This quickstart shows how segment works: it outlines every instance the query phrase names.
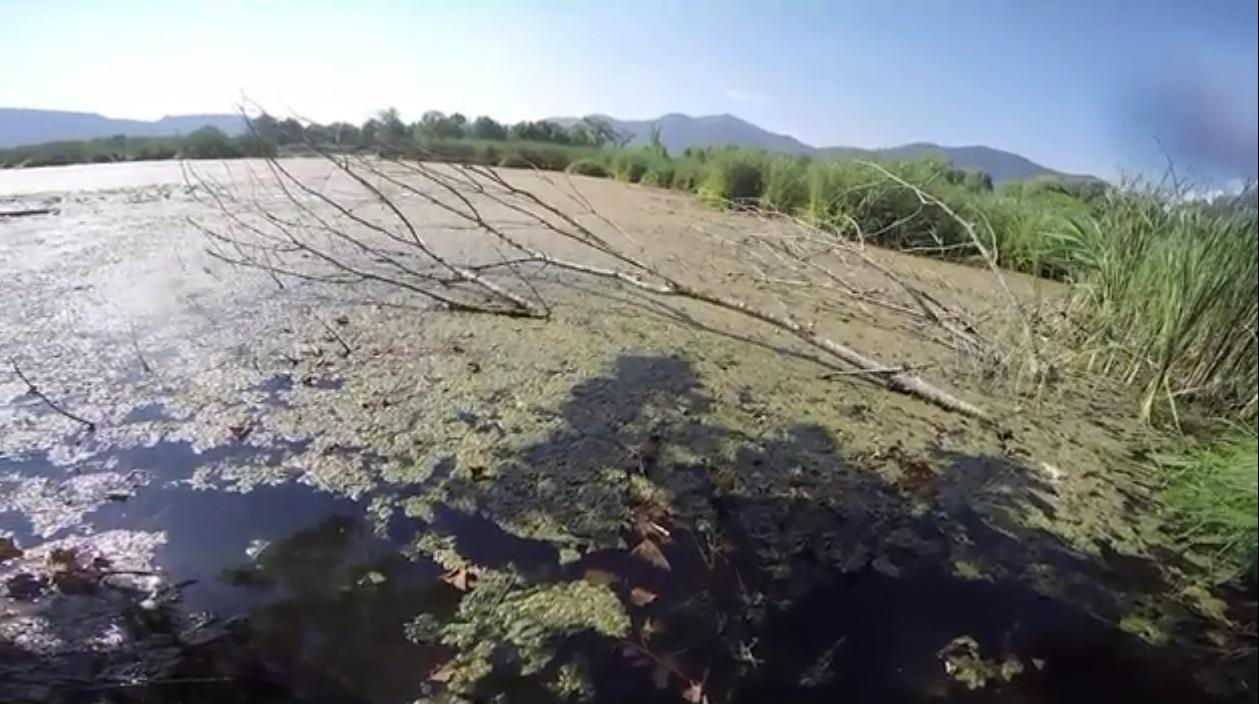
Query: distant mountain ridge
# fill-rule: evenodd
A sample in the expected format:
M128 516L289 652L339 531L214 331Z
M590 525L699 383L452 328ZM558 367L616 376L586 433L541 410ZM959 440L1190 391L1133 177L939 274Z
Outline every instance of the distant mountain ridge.
M188 133L206 125L214 126L230 134L242 133L245 128L242 118L235 114L210 114L167 116L155 121L110 118L95 113L16 108L0 108L0 148L54 141L88 139L123 134L129 136L168 136Z
M881 149L869 149L839 146L815 147L790 136L771 132L730 114L693 117L671 112L653 120L623 120L604 115L589 116L607 121L618 131L632 137L630 143L634 145L647 144L653 129L659 128L661 141L670 153L678 153L689 147L723 146L728 144L790 154L801 154L824 158L878 158L911 160L933 156L941 157L960 168L981 170L989 174L995 182L1015 181L1041 176L1054 176L1070 178L1093 178L1057 171L1017 154L981 145L954 147L922 142ZM578 122L582 118L563 117L550 119L563 125Z
M679 153L688 147L709 147L731 145L826 158L883 158L911 160L931 156L938 156L961 168L986 171L997 182L1020 180L1040 176L1057 176L1071 178L1093 178L1063 173L1011 152L981 145L953 147L927 143L913 143L885 149L867 149L841 146L815 147L790 136L769 131L730 114L699 116L670 113L657 118L642 120L624 120L603 115L590 116L606 120L621 133L631 136L631 145L647 144L653 130L658 128L662 142L671 153ZM53 141L96 138L124 134L130 136L167 136L187 133L206 125L214 126L230 134L238 134L246 130L242 118L235 114L209 114L168 116L152 121L109 118L95 113L13 108L0 108L0 148ZM560 124L571 125L582 118L549 118Z

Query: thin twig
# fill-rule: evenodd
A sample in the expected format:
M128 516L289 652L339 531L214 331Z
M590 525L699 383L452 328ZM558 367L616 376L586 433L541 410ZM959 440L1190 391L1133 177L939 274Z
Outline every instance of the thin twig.
M92 421L88 420L65 409L46 395L23 373L15 359L11 359L10 363L17 377L27 385L27 392L41 400L53 410L63 416L84 425L89 433L94 432L97 424Z

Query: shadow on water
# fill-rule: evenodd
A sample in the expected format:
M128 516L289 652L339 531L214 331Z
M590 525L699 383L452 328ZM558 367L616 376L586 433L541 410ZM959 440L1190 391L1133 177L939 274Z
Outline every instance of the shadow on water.
M620 357L610 374L578 384L555 414L558 428L537 442L508 452L495 467L461 467L450 457L419 484L380 488L357 503L290 483L242 494L153 487L91 516L93 526L166 531L162 563L172 580L196 579L180 592L179 609L214 611L222 620L181 641L161 673L167 683L110 690L107 702L404 702L436 687L425 676L452 655L448 648L408 642L402 624L422 613L449 618L462 596L429 560L404 556L400 548L423 531L447 535L461 557L478 566L511 571L533 585L588 580L611 588L632 618L628 638L615 640L586 631L553 644L554 656L538 677L519 677L507 647L495 647L495 670L471 695L474 701L559 701L538 684L567 662L586 662L594 689L586 697L599 702L680 702L689 682L699 682L709 702L817 701L926 702L1213 701L1194 680L1194 670L1212 665L1175 648L1155 648L1113 626L1135 595L1164 588L1153 566L1104 546L1101 559L1078 553L1053 536L1026 526L1029 513L1051 513L1054 488L1009 458L939 454L940 471L902 457L903 483L893 484L849 459L827 429L803 423L756 435L712 421L710 400L689 364L675 357ZM374 531L364 508L374 498L422 497L439 489L450 503L434 507L430 522L398 517ZM539 516L561 529L577 559L562 560L560 545L509 527L536 523ZM649 539L661 554L651 561L628 549ZM971 668L973 688L945 671ZM644 480L660 491L646 495L627 488ZM251 561L244 552L259 540L269 541Z

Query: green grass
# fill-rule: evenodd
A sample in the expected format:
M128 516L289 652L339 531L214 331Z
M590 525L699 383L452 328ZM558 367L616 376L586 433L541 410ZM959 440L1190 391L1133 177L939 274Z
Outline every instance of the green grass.
M1075 317L1087 332L1083 344L1094 368L1142 387L1141 416L1148 419L1161 410L1175 423L1178 402L1196 400L1217 414L1254 419L1258 360L1255 331L1259 322L1259 260L1259 231L1252 217L1214 214L1200 207L1169 205L1152 194L1115 194L1100 209L1095 218L1077 224L1083 274L1074 301Z
M764 193L769 157L765 152L742 149L723 149L713 154L706 163L706 174L699 184L698 193L703 200L717 204L745 207L758 204Z
M425 157L435 160L519 168L534 168L553 171L563 171L576 162L591 161L602 163L600 151L595 148L535 141L517 140L447 139L443 140L425 140L418 145Z
M1259 499L1256 488L1259 450L1259 441L1253 431L1238 433L1214 445L1192 449L1179 456L1161 460L1167 472L1166 497L1174 512L1173 525L1182 544L1189 550L1205 559L1213 576L1222 582L1254 569L1259 526Z
M590 158L583 158L570 164L566 170L569 173L588 176L605 178L611 175L607 167L602 161Z

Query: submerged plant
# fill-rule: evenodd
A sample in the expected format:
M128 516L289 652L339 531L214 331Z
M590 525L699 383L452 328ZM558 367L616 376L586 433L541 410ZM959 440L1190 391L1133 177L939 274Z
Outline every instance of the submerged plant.
M500 651L506 653L519 668L519 673L526 676L541 673L556 655L556 648L564 637L583 632L591 632L610 638L623 638L629 633L630 621L621 603L609 588L581 580L532 586L505 572L481 570L474 587L463 597L453 618L443 624L425 613L408 624L407 635L414 641L439 643L454 648L457 654L443 669L449 673L449 686L458 691L468 691L492 671L491 657ZM560 668L558 687L569 692L576 686L576 673L571 669Z

